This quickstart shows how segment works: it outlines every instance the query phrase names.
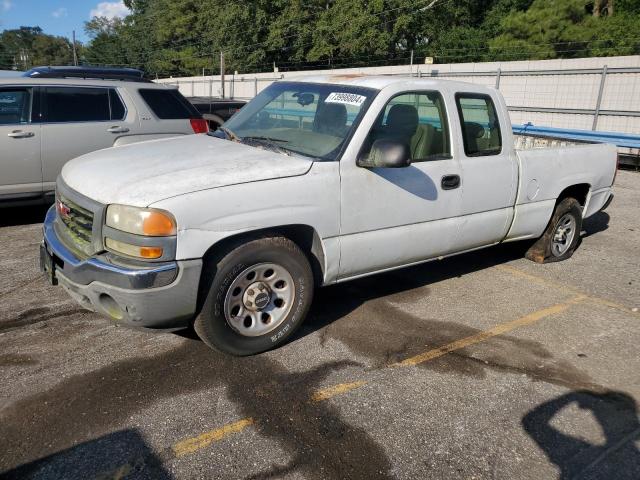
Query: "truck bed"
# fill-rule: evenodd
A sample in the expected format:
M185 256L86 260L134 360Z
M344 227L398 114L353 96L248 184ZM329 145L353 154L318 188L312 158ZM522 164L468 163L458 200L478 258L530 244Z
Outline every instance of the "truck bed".
M527 238L535 238L542 233L541 226L546 225L553 211L557 199L567 187L585 186L589 193L585 201L583 216L588 217L601 210L609 198L617 167L617 150L615 146L605 144L587 145L569 145L545 148L539 144L525 149L516 149L520 173L517 198L515 205L515 218L507 240L515 240Z

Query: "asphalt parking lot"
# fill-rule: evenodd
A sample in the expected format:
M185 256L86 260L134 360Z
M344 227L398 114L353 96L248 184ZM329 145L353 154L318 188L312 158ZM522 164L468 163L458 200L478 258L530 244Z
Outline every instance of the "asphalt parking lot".
M190 334L156 334L123 329L75 305L60 288L48 287L36 268L44 208L0 210L0 478L297 479L358 478L571 479L640 479L640 355L640 173L622 172L618 175L615 201L608 210L585 221L582 245L570 261L542 266L523 259L524 245L506 245L317 291L310 318L295 340L278 350L250 358L231 358L211 351Z

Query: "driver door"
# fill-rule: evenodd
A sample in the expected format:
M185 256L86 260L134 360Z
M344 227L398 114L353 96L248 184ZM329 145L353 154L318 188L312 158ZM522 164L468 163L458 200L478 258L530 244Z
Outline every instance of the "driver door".
M383 138L406 143L411 149L412 165L404 168L362 168L357 166L355 158L343 158L340 165L341 177L341 257L339 277L342 279L419 262L454 252L461 207L460 164L451 152L451 138L446 103L442 94L434 91L416 91L396 95L389 100L372 126L359 155L368 155L375 140Z

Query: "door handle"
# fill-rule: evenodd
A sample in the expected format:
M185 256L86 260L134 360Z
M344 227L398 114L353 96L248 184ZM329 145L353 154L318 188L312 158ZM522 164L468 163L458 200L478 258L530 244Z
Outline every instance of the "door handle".
M7 137L16 138L30 138L35 136L35 134L36 133L19 130L15 130L7 134L9 136Z
M112 133L124 133L129 132L129 128L120 126L113 126L109 128L108 127L107 132Z
M446 175L442 177L441 181L441 185L443 190L450 190L458 188L460 185L460 176L458 175Z

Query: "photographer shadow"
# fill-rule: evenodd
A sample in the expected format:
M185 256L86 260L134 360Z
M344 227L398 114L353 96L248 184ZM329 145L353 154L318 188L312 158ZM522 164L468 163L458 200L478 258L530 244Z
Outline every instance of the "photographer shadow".
M560 467L560 480L567 480L577 478L602 479L637 479L640 471L640 452L635 443L640 437L640 424L638 417L637 405L634 399L625 393L612 391L601 393L586 391L574 391L538 406L523 417L522 422L524 429L545 453L551 462ZM552 425L552 420L564 409L574 403L583 409L590 411L600 426L605 438L604 444L598 445L562 432Z

